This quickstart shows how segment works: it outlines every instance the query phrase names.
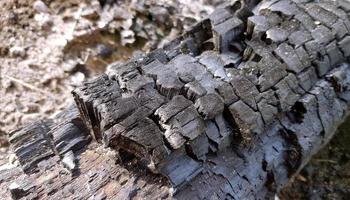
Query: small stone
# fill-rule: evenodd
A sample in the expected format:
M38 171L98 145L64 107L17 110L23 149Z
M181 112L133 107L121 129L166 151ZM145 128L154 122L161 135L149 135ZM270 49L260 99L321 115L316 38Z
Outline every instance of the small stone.
M49 9L46 4L42 1L38 0L39 1L35 1L33 5L33 7L37 12L42 13L48 13L49 11Z
M73 86L74 85L78 85L82 83L85 79L85 75L81 72L76 72L78 73L73 74L71 78Z
M51 15L47 13L39 13L34 16L34 18L38 23L40 27L44 30L48 30L52 27L53 23L53 19Z
M63 163L65 167L71 171L72 171L77 168L76 167L75 159L73 151L68 151L64 156L62 160Z
M97 56L99 56L103 58L106 58L112 55L114 50L111 47L104 44L98 44L96 48Z
M15 46L11 48L10 49L10 56L13 57L19 57L24 58L26 56L26 52L24 48L23 47Z

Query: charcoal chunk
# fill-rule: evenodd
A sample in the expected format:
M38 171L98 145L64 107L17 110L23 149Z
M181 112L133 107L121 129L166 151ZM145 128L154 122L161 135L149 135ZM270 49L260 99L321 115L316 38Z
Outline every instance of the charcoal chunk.
M312 39L311 35L308 31L302 30L298 30L300 31L293 32L288 38L290 43L296 46L297 47L301 46L302 45L308 41Z
M221 52L224 52L229 50L229 45L231 41L235 39L236 36L240 34L243 30L243 23L240 19L236 17L232 17L221 23L213 27L215 46L215 48Z
M198 160L205 160L207 154L209 150L209 144L207 136L204 134L202 134L192 141L191 140L189 147L190 145L191 152L195 155Z
M279 82L276 86L277 90L276 93L279 99L281 108L284 111L288 111L300 97L301 96L297 93L297 89L299 86L297 85L297 81L294 80L294 78L291 80L287 80L294 76L290 75L289 76Z
M336 41L334 41L327 45L326 50L328 56L330 60L330 64L333 68L334 67L338 64L342 62L343 62L344 58L342 53L338 47L336 43Z
M307 7L306 11L315 19L321 22L327 26L329 27L333 25L337 20L338 19L336 15L331 12L328 11L319 6L320 5L314 4L309 4Z
M196 100L195 106L200 114L202 115L205 120L210 119L212 119L217 115L222 113L224 109L224 104L222 100L217 94L211 93L210 93Z
M183 184L184 184L193 177L194 177L203 170L200 164L188 156L183 154L184 153L178 152L180 153L174 153L170 156L165 164L162 168L161 170L162 174L163 174L167 176L174 187L179 187Z
M276 27L272 28L266 31L267 38L271 39L272 41L277 43L282 42L286 40L289 34L287 31L281 28L274 28Z
M300 86L306 91L309 91L316 82L318 78L315 69L312 67L297 75L297 77L299 81Z
M165 123L166 122L172 117L183 110L193 104L192 103L192 102L188 100L184 97L180 95L173 97L173 99L171 101L157 109L155 113L160 119L161 121Z
M224 82L223 84L220 84L220 86L218 86L216 90L221 97L223 98L225 106L226 105L230 105L235 102L239 100L239 99L236 94L235 94L232 86L228 83Z
M244 100L244 102L255 110L257 109L256 103L259 99L259 92L254 84L252 83L247 79L242 76L233 76L231 81L231 85L232 85L236 95L240 97L243 102Z
M325 55L321 57L320 60L315 60L312 62L316 65L316 69L317 71L319 77L320 75L320 77L326 74L329 70L331 66L329 57L327 56L329 55Z
M187 83L185 86L186 91L187 89L187 98L191 100L195 100L203 96L207 93L206 89L197 81L192 81L194 82Z
M311 32L312 37L319 43L319 44L324 45L328 44L330 41L334 39L334 36L332 32L326 27L321 25L317 27Z
M345 57L346 57L350 56L350 36L346 36L343 40L339 41L339 46L342 51L343 52Z
M238 126L239 129L244 139L251 139L253 133L261 133L264 125L261 116L258 112L254 112L254 111L242 101L238 101L230 106L229 109L232 115L234 120Z
M304 67L301 62L295 51L291 46L286 43L283 43L278 46L278 47L274 52L287 64L287 68L292 71L296 73L297 73L301 72L304 68Z

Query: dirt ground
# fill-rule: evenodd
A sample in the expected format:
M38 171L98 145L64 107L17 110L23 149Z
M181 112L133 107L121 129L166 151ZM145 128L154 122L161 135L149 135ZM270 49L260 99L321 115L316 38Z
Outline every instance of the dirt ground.
M123 62L133 55L152 50L171 40L194 23L210 13L222 0L181 0L177 1L157 0L56 0L2 0L0 4L0 119L0 165L8 161L14 162L13 156L8 150L8 145L6 141L6 133L34 120L47 118L59 112L66 107L73 101L70 91L81 82L105 71L108 64L115 61ZM280 195L282 199L341 199L350 196L350 137L347 133L350 129L350 119L339 130L332 142L311 161L293 183Z

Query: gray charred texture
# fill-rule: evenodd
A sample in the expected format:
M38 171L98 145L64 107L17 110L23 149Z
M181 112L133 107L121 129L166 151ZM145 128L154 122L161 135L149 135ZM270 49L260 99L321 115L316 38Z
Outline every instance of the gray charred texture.
M38 122L11 133L10 142L26 174L17 167L0 171L0 195L12 194L13 198L32 198L125 199L140 198L153 199L166 198L189 199L263 199L269 197L283 187L332 136L336 128L348 114L350 95L350 67L349 63L350 49L350 4L346 0L313 2L293 0L269 1L233 1L220 7L212 14L183 35L162 48L141 57L133 58L125 64L111 64L109 72L84 84L72 91L78 108L72 107L56 118L42 122ZM61 176L63 169L70 170ZM88 145L92 136L93 142Z

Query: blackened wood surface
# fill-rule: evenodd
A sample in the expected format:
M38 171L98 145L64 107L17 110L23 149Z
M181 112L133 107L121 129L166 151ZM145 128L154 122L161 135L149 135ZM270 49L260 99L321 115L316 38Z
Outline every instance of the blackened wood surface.
M321 1L317 3L299 0L263 1L258 4L254 1L234 1L220 7L208 18L199 23L186 33L164 47L144 56L134 58L124 64L111 64L109 72L84 84L72 91L78 107L73 106L57 118L32 124L10 134L10 142L24 172L18 167L1 170L0 182L1 196L18 198L119 199L137 198L150 199L168 198L189 199L261 199L269 197L285 185L318 150L330 140L336 128L348 114L348 107L350 99L350 68L348 64L350 53L350 4L346 1Z

